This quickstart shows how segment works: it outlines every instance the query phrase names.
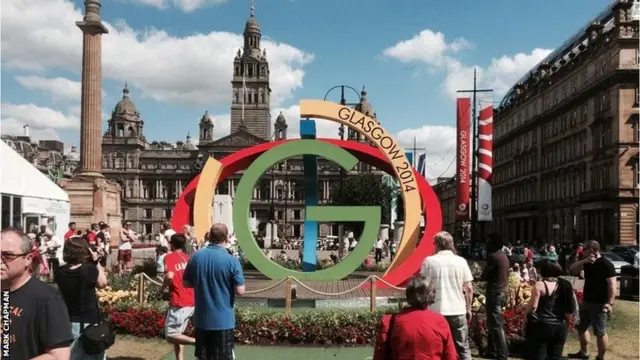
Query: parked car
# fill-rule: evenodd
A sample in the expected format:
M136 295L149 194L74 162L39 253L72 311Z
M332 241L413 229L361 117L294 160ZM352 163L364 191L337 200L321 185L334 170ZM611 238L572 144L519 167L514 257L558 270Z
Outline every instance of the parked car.
M638 246L628 246L619 245L612 247L608 252L614 253L623 259L627 262L633 264L635 259L636 254L638 253Z
M519 246L517 247L513 247L511 251L511 256L509 256L510 264L518 263L522 263L524 260L524 248L523 246ZM534 266L538 266L540 262L545 259L535 250L531 249L533 252L533 258Z
M612 252L604 252L600 254L603 256L613 264L615 268L616 274L617 275L619 276L621 272L621 268L624 266L632 265L623 259L623 258L616 254Z

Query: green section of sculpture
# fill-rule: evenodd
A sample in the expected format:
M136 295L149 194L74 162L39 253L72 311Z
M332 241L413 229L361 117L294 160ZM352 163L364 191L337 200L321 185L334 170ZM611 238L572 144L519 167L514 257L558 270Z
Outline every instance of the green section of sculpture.
M252 263L256 269L271 279L278 280L292 275L301 280L312 280L331 281L343 279L356 270L372 249L376 240L381 221L381 208L376 206L353 206L349 207L327 206L310 206L305 209L306 219L319 222L336 222L340 221L361 222L365 223L364 229L355 250L333 267L313 272L301 272L285 268L271 261L263 252L254 238L249 225L249 206L254 188L262 175L274 165L289 157L298 156L307 154L320 156L336 163L348 172L358 163L358 159L345 150L332 144L316 140L297 140L280 145L262 154L245 171L237 188L234 200L233 213L234 228L238 242L246 259Z

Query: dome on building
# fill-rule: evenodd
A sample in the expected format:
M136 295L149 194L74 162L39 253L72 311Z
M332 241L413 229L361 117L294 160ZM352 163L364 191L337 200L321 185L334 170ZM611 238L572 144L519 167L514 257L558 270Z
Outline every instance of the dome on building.
M197 150L197 148L191 141L191 137L189 133L188 133L186 137L186 142L183 146L183 149L186 150L190 151L193 150Z
M244 32L245 34L250 33L256 33L260 34L261 32L260 27L256 19L255 14L255 9L253 5L251 7L250 16L246 23Z
M367 92L364 86L361 92L361 98L359 104L355 105L355 110L360 112L370 117L375 118L375 112L372 105L368 102L367 97Z
M116 105L114 110L115 114L121 117L130 117L137 118L139 114L135 105L131 100L129 96L129 90L127 85L125 82L125 86L123 90L123 95L122 99Z
M213 125L215 120L212 115L207 112L209 111L205 111L200 121L201 126L202 125L206 124L207 125Z

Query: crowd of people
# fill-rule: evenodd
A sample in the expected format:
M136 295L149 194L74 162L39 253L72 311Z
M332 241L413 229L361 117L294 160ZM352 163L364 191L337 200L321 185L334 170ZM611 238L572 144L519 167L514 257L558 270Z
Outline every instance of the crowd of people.
M61 245L48 245L55 239L45 227L34 236L17 229L3 229L1 238L2 254L1 270L3 290L9 292L11 311L10 342L10 359L50 358L55 359L105 359L105 350L116 340L104 321L95 291L107 286L107 273L102 259L109 240L108 225L100 223L89 231L96 236L80 235L72 222ZM184 345L195 345L196 359L234 360L235 297L245 294L245 284L241 264L232 249L233 238L224 224L215 224L206 235L206 244L200 248L193 244L193 231L187 225L180 234L167 227L164 232L166 251L160 251L158 257L162 267L162 285L158 291L169 302L165 323L167 340L174 346L176 359L184 359ZM471 359L468 323L472 317L473 283L474 279L466 259L457 255L452 235L441 231L434 238L436 253L424 259L420 272L409 281L406 288L406 307L397 314L383 316L380 323L374 351L374 360L399 359ZM568 357L588 360L589 327L597 338L598 360L603 360L608 346L607 319L612 310L616 292L616 274L612 264L601 255L598 241L585 242L578 259L568 269L574 274L584 273L584 302L578 305L571 283L560 277L565 273L555 260L544 260L535 271L527 268L528 279L534 283L532 296L527 308L526 325L527 359L561 359L567 335L566 315L575 314L581 349ZM507 360L508 352L502 314L508 295L508 278L514 270L499 236L490 236L487 242L487 263L480 280L487 282L486 305L488 349L481 349L486 357ZM43 264L42 247L49 251L62 251L62 263L49 262L58 291L38 280L38 266ZM118 252L119 270L126 272L131 261L131 244L136 238L128 223L124 225ZM380 240L374 248L376 258L385 245ZM189 321L194 325L194 333L185 334Z
M473 277L466 259L456 255L452 235L442 231L434 237L436 253L424 260L420 273L409 281L406 290L407 307L397 314L384 316L380 323L373 360L400 359L471 359L468 324L472 316L471 307L473 296ZM539 266L539 273L530 279L534 284L531 298L527 306L525 326L526 344L525 358L534 360L543 359L562 359L568 330L567 321L568 315L573 315L580 341L580 351L566 355L570 358L588 359L589 327L597 338L597 351L596 360L604 360L608 345L607 320L612 311L616 293L616 276L614 267L601 253L598 241L589 241L581 247L581 252L569 270L572 275L583 274L585 281L583 290L584 296L582 304L578 304L572 283L560 277L566 274L558 263L552 259L543 260ZM503 360L508 358L509 352L504 331L503 312L508 296L508 285L510 273L514 271L500 238L492 234L487 241L487 262L480 280L486 281L486 325L488 329L487 349L481 349L481 355L486 358Z

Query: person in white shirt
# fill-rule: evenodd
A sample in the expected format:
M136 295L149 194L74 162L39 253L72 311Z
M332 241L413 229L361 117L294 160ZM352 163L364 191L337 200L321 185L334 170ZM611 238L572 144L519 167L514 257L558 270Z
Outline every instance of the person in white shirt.
M163 246L169 248L169 244L171 236L177 233L171 228L171 224L168 221L163 223L159 234L158 245Z
M375 245L375 262L378 263L382 261L383 256L384 242L382 239L378 238L378 239Z
M430 280L436 289L436 297L435 302L430 309L443 315L448 323L455 342L456 349L460 360L468 360L472 359L469 346L467 321L471 318L471 307L473 295L473 289L472 284L473 276L466 260L455 254L453 237L447 232L443 231L436 234L434 240L437 253L426 258L423 262L421 270L421 275Z
M120 243L117 257L119 270L121 274L132 269L133 264L132 251L132 243L138 239L137 235L135 233L131 228L131 223L126 222L120 232Z
M353 251L358 244L358 242L354 237L351 241L350 245L349 246L349 251Z

